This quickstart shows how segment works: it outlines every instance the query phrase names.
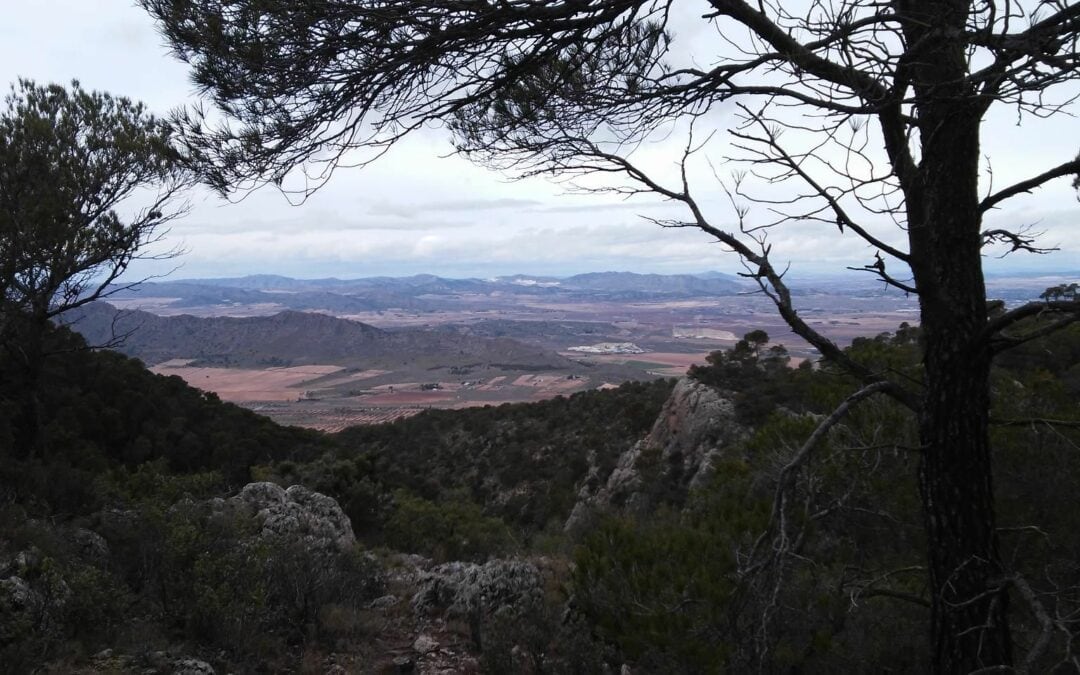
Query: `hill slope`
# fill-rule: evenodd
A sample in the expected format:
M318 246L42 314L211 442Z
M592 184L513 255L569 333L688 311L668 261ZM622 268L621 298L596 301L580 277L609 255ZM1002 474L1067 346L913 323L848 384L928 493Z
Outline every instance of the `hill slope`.
M106 303L94 303L64 317L65 322L94 345L116 345L117 350L151 364L177 358L192 359L203 365L254 366L327 364L370 367L411 365L429 367L489 364L524 370L571 368L572 362L556 354L509 339L490 339L452 333L417 330L385 331L366 324L316 313L286 311L272 316L203 318L187 315L164 317L140 311L120 311Z

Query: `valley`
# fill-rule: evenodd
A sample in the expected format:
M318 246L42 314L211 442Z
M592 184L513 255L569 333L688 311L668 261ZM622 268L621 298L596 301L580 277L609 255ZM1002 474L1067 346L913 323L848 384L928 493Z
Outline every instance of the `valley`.
M302 280L271 276L147 283L110 293L107 305L94 305L68 321L94 345L111 345L144 361L155 373L178 376L191 385L264 414L281 423L331 431L410 416L428 408L459 408L541 400L628 381L681 376L690 365L704 363L709 352L730 347L745 333L761 328L791 352L793 364L817 354L777 317L772 302L741 277L712 273L701 275L650 275L602 273L565 278L516 276L491 279L444 279L437 277ZM917 321L916 301L861 276L793 282L800 314L813 327L842 345ZM1017 300L1037 296L1040 281L1013 280L990 282L998 296Z

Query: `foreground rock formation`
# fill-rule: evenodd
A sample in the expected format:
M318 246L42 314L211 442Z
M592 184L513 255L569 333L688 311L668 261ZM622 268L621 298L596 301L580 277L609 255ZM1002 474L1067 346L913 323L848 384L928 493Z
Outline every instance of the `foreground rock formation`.
M246 510L260 525L260 535L266 537L295 536L306 544L316 548L335 547L344 551L353 546L356 542L350 521L334 498L310 490L300 485L294 485L286 489L276 484L268 482L255 482L247 485L236 495L226 500L213 500L212 505L216 511L228 507Z
M566 531L573 532L582 528L595 513L612 509L621 509L628 513L643 514L662 501L681 503L688 491L701 485L712 475L716 461L747 435L747 430L736 421L734 402L725 393L684 376L676 385L649 434L623 454L610 474L605 479L596 475L595 468L580 490L577 502L565 526Z

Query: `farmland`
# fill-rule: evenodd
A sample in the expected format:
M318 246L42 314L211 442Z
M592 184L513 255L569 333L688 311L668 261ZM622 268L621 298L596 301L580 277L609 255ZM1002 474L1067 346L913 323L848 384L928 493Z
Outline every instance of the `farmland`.
M618 274L587 275L564 280L538 279L451 280L434 277L312 281L275 279L282 289L269 288L266 281L237 279L148 284L139 292L122 292L109 301L140 315L139 328L127 349L165 375L176 375L195 386L286 423L330 430L397 419L430 407L453 408L539 400L636 379L679 376L691 365L703 363L711 351L731 347L744 333L762 328L774 343L787 347L794 363L817 359L817 353L777 318L772 302L743 280L724 276L702 277ZM805 283L796 299L800 315L813 327L842 345L858 337L887 332L917 317L915 300L858 279Z

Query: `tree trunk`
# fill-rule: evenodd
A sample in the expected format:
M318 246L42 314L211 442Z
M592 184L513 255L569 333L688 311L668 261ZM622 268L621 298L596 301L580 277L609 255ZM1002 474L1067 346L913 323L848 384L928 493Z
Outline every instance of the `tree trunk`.
M950 135L936 150L952 155L949 163L925 162L923 189L915 202L922 210L917 224L909 229L917 263L913 267L920 296L922 332L924 339L925 392L920 413L920 438L923 450L919 478L927 537L932 600L933 672L966 674L983 667L1011 664L1011 645L997 540L988 424L990 351L982 333L986 323L986 298L982 272L980 222L976 201L977 155L965 157L965 146L977 148L977 122Z
M962 330L949 330L950 326L932 323L927 343L926 374L927 390L919 428L924 451L919 476L927 536L932 599L933 671L940 673L966 674L984 667L1011 663L1011 643L996 535L988 425L988 357L971 351L971 342Z
M22 459L33 459L40 456L41 407L39 387L42 377L45 355L44 342L48 318L23 316L18 318L13 336L11 337L14 354L12 368L18 395L19 409L15 426L15 456Z
M927 538L932 600L933 672L966 674L983 667L1011 664L1011 645L996 532L988 421L990 352L983 333L986 322L986 297L981 265L981 221L977 208L978 116L953 110L952 123L939 127L944 133L925 142L920 189L911 201L917 212L909 231L915 261L913 268L920 297L922 331L924 338L925 393L920 414L920 437L923 452L919 475Z
M927 538L931 590L932 672L965 675L982 668L1012 664L1012 649L997 541L988 423L990 351L983 332L986 324L986 296L981 264L982 237L979 204L979 132L985 104L967 79L969 65L962 40L970 9L967 0L896 0L896 6L906 16L905 37L910 48L904 57L917 115L921 155L917 168L904 184L912 271L920 299L922 334L924 339L925 391L919 418L922 450L919 478Z
M933 672L964 675L984 667L1011 664L1011 642L997 541L988 422L990 352L983 333L987 320L985 288L981 265L981 220L978 209L978 113L954 105L933 135L925 139L920 191L915 201L920 210L912 241L918 262L914 267L920 297L922 329L924 338L925 393L920 416L920 438L923 450L919 476L927 537L932 600Z
M996 531L988 418L990 353L982 334L986 321L986 299L981 264L978 210L956 194L964 181L957 178L928 183L924 203L929 220L917 229L928 254L916 268L924 340L925 392L920 415L920 438L923 450L919 478L927 538L932 601L933 672L965 674L986 666L1011 664L1011 646Z

